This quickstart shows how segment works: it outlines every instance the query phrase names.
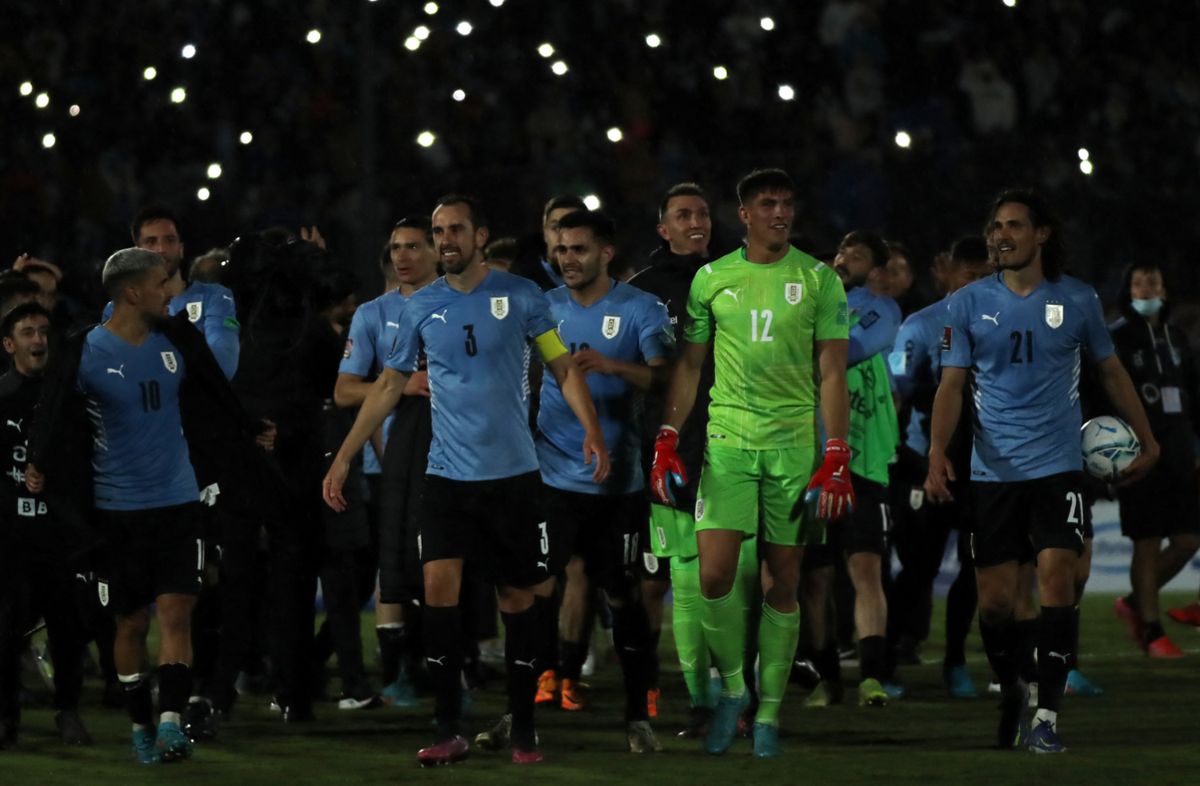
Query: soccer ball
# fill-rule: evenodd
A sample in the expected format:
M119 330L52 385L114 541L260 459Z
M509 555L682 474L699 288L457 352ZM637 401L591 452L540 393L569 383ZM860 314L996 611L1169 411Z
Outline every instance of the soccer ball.
M1115 481L1120 473L1140 454L1141 444L1131 429L1122 419L1112 416L1102 416L1091 419L1081 427L1081 445L1085 468L1092 476L1110 483Z

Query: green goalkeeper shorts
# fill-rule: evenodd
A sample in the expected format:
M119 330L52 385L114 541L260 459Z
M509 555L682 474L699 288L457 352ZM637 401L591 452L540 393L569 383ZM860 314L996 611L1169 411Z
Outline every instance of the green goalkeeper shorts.
M697 556L697 547L695 533L695 520L693 515L687 511L664 505L652 503L650 507L649 533L651 550L655 557L673 557L688 558Z
M765 450L745 450L709 444L707 448L696 502L695 531L716 529L740 531L749 535L757 535L767 543L792 546L807 545L810 539L821 540L824 528L810 525L808 507L800 503L814 471L818 456L815 447Z

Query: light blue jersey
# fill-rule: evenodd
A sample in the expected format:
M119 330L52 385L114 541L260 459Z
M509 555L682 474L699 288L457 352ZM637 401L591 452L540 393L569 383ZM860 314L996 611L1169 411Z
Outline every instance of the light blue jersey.
M358 307L353 315L341 362L338 370L339 374L351 374L365 379L378 375L395 345L401 314L408 299L397 290L393 290ZM381 474L381 465L372 443L368 440L363 451L363 473L370 475ZM390 414L384 423L382 433L385 447L393 418Z
M558 489L591 494L628 494L645 487L640 457L640 437L634 414L638 393L629 383L614 375L589 373L586 378L611 458L611 475L602 486L592 480L593 465L584 465L582 454L584 430L565 399L554 375L547 371L542 382L536 444L543 482ZM674 348L674 331L665 305L644 291L616 281L604 297L586 308L575 301L565 286L547 293L553 319L566 346L572 353L591 348L606 356L637 364L672 355Z
M940 343L949 299L944 298L912 314L902 323L889 356L889 368L897 390L902 398L911 403L908 425L901 439L908 448L922 456L928 455L932 400L940 377L941 363Z
M850 324L847 365L853 366L881 352L890 352L902 318L902 312L894 300L888 296L872 293L865 285L853 288L846 293Z
M102 326L93 328L86 337L77 378L78 389L85 395L93 434L94 496L96 508L107 510L138 510L179 505L199 501L199 490L183 431L178 392L186 371L182 355L163 334L152 330L140 347L131 345Z
M1084 350L1093 362L1104 361L1115 351L1104 321L1100 300L1092 287L1064 274L1058 281L1045 280L1025 298L1011 292L998 273L963 287L950 297L941 343L943 367L969 368L975 372L972 391L976 412L971 478L977 481L1021 481L1081 469L1079 384Z
M401 319L396 348L387 361L388 367L407 374L417 370L420 352L427 354L433 430L427 473L456 480L475 481L511 477L539 469L529 423L528 368L533 339L555 329L546 297L533 281L493 269L470 293L459 293L441 278L412 295Z

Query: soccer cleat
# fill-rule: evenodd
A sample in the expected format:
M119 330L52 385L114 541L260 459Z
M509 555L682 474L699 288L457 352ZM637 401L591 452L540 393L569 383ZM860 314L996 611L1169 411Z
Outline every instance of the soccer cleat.
M156 745L159 750L162 762L166 763L186 760L192 756L192 743L176 723L164 722L158 726Z
M544 759L538 748L535 747L531 749L526 749L514 748L512 752L511 758L512 764L524 765L541 763Z
M193 743L213 740L216 736L216 719L210 700L203 698L199 698L189 702L182 714L182 727L184 732Z
M1043 754L1061 753L1067 750L1049 720L1043 720L1036 725L1029 735L1028 750L1034 753Z
M872 706L881 707L886 706L889 698L888 694L879 680L872 678L867 678L860 683L858 689L858 700L859 706Z
M896 700L905 698L907 695L907 687L899 682L885 681L881 683L885 692L889 699Z
M586 708L588 702L581 682L571 679L563 679L561 683L560 705L563 710L570 711L580 711Z
M648 721L630 721L627 726L627 739L630 752L639 754L643 753L660 752L662 747Z
M661 696L661 690L658 688L652 688L647 691L647 714L649 718L656 718L658 715L658 703Z
M456 735L447 739L418 751L418 761L422 767L444 766L453 764L464 760L468 757L469 745L466 739L460 735Z
M689 708L687 722L685 728L676 735L680 738L689 739L699 739L706 736L713 713L713 708L706 706L693 706Z
M944 674L944 680L951 696L955 698L969 699L977 697L976 687L965 665L959 665L947 669Z
M384 687L380 693L381 700L389 706L401 708L410 708L420 706L412 683L402 674L396 681Z
M1184 657L1184 653L1168 636L1163 635L1148 643L1146 647L1146 652L1149 657L1157 659L1178 659Z
M843 691L840 683L826 680L819 683L805 700L803 707L808 708L825 708L842 702Z
M553 670L546 670L539 676L537 691L535 697L535 704L552 704L557 701L559 688L559 681L556 674Z
M1118 596L1114 602L1114 613L1123 624L1130 639L1139 646L1144 648L1143 641L1143 630L1144 624L1136 610L1130 605L1126 597Z
M753 755L757 758L772 758L782 755L782 748L779 741L778 728L773 725L761 723L755 723L753 727Z
M1200 600L1182 607L1171 609L1167 611L1167 616L1178 623L1200 627Z
M67 745L93 745L93 739L84 725L78 713L73 710L64 710L56 713L54 717L55 724L62 742Z
M1085 697L1096 697L1103 694L1103 689L1090 680L1076 669L1072 669L1068 674L1064 694L1067 695Z
M339 710L349 710L372 709L381 706L382 700L377 694L369 693L364 695L358 696L347 694L343 694L338 700L337 705Z
M1027 738L1027 727L1026 723L1029 686L1023 681L1018 679L1012 684L1003 688L1000 706L1001 716L997 733L997 747L1004 749L1012 749L1020 746L1023 740Z
M705 744L705 749L709 754L718 755L724 754L732 745L738 730L738 722L742 713L750 702L749 691L745 691L738 697L722 696L716 705Z
M504 714L491 729L481 732L475 737L475 742L481 749L490 751L499 750L509 747L511 740L512 714Z
M792 669L789 677L790 681L808 690L814 690L821 681L820 674L811 660L803 659L794 660Z
M162 762L162 754L157 746L154 734L149 728L133 730L132 749L139 764L158 764Z

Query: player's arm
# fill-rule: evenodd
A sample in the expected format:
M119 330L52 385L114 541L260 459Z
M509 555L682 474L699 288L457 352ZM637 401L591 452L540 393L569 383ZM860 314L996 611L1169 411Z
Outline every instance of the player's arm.
M1159 459L1160 448L1153 434L1143 406L1127 372L1117 355L1113 354L1096 365L1103 388L1120 415L1132 428L1141 443L1141 453L1121 474L1118 486L1126 486L1144 477Z
M896 336L889 358L889 367L893 381L903 400L911 399L917 387L919 373L927 366L929 357L926 342L921 339L919 322L911 317L902 324Z
M600 484L609 476L609 459L597 414L584 375L564 346L555 329L536 337L535 342L546 365L554 375L566 402L585 430L583 446L584 464L591 464L594 456L596 461L593 473L593 481Z
M363 376L346 373L338 373L333 394L334 402L338 407L345 408L360 407L363 403L371 390L373 383L365 380Z
M599 373L618 377L640 391L661 390L665 385L669 372L669 368L666 358L655 358L643 363L630 362L606 356L594 349L589 349L578 351L573 357L578 367L585 373Z
M849 467L851 452L847 440L849 428L849 399L847 377L847 357L849 341L843 338L817 339L814 344L820 375L820 405L826 436L823 461L811 478L802 499L804 504L813 505L817 516L832 520L841 518L853 511L855 500ZM798 499L797 508L802 504Z
M663 426L678 432L690 414L695 402L702 368L711 349L711 342L696 343L685 340L670 376L663 413Z
M944 366L933 404L930 429L929 470L924 486L926 493L932 501L941 503L953 500L947 483L957 480L955 471L946 454L947 448L961 417L963 391L967 377L968 369L961 367Z
M896 338L900 325L900 312L893 302L882 299L872 307L876 317L865 326L863 319L850 328L847 361L848 365L853 366L891 348Z
M369 438L380 428L387 416L398 404L410 374L386 367L372 385L359 410L353 426L335 456L323 482L322 492L325 503L338 512L345 510L346 502L342 494L342 489L348 473L351 459L361 450Z
M820 406L827 439L847 440L849 427L849 399L847 379L847 373L849 342L845 339L816 340L815 345L821 378L820 385Z

